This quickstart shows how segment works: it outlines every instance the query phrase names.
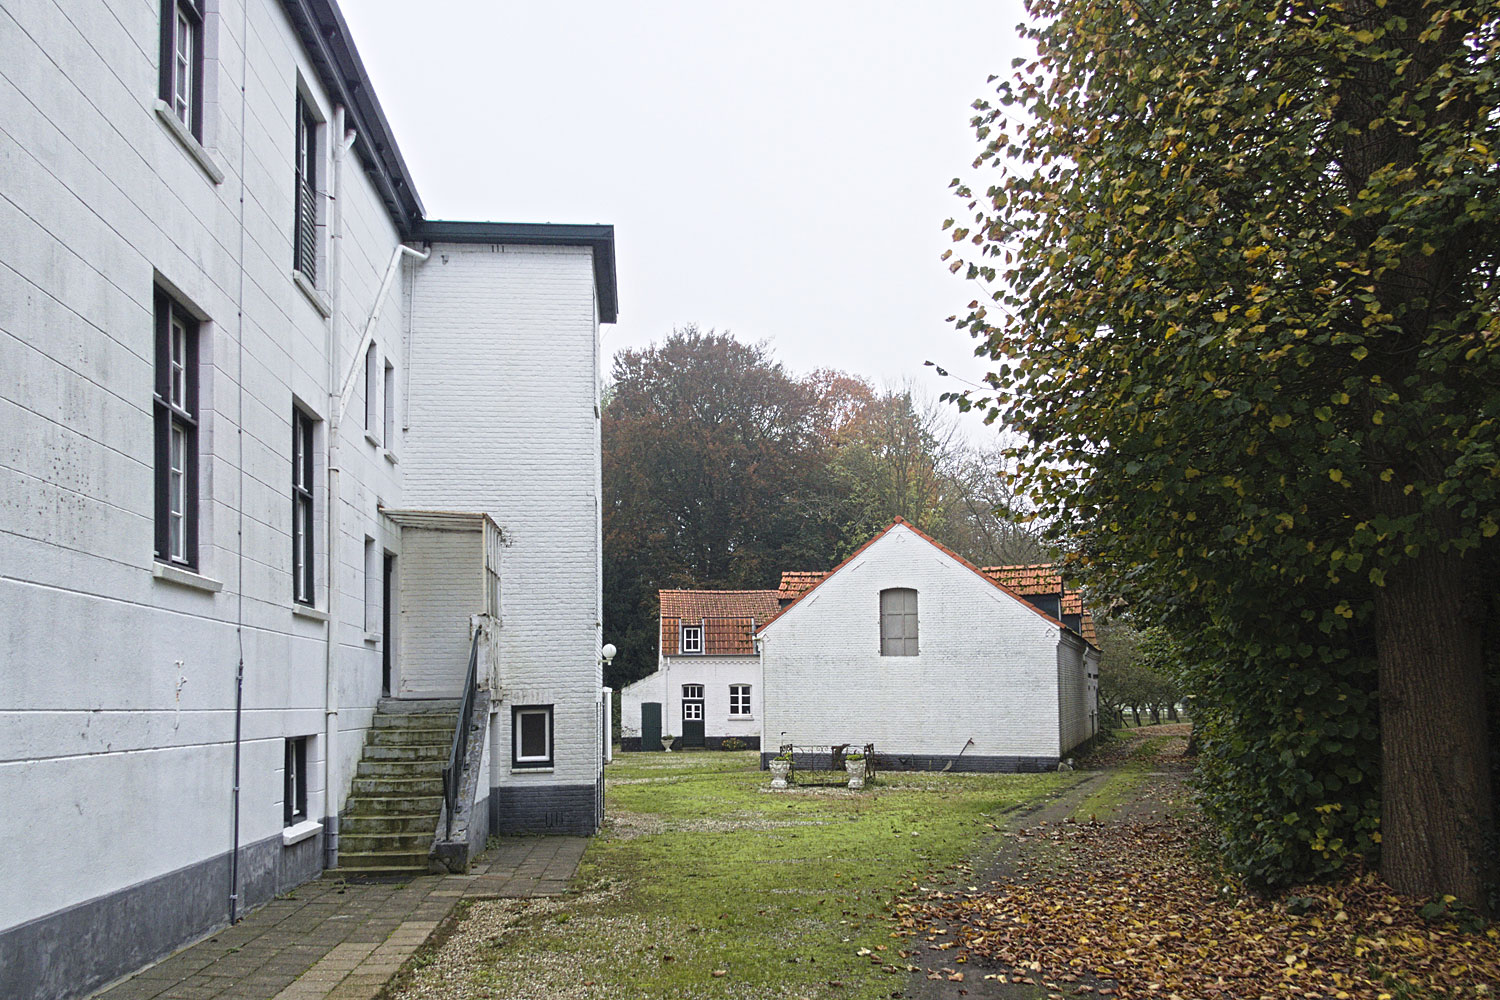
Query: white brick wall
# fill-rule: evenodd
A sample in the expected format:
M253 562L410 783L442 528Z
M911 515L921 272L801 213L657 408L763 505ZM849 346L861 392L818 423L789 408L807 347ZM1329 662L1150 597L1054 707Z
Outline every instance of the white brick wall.
M1058 674L1060 630L1018 599L1010 597L906 527L899 524L763 630L764 709L763 749L785 742L820 744L874 742L881 752L956 756L972 738L965 755L1057 757L1060 751ZM919 656L880 655L880 591L887 588L914 588L918 591Z
M757 737L761 734L762 700L761 666L758 657L670 656L662 658L662 669L622 689L621 736L640 737L641 702L662 702L663 734L682 735L682 689L685 684L703 685L705 734L710 737L718 736ZM729 712L729 686L738 684L751 685L751 717L731 716Z
M502 625L498 633L501 662L500 745L509 750L512 705L554 704L555 766L552 773L510 772L508 752L495 766L494 783L578 784L595 782L602 765L598 725L600 618L599 469L597 343L591 254L586 249L438 244L429 260L415 269L410 284L408 430L405 439L406 506L485 511L499 524L508 542L501 552Z
M5 860L0 930L229 852L236 665L245 660L241 843L271 839L281 830L283 739L322 733L327 625L292 610L290 414L295 398L317 415L318 608L327 608L325 518L334 517L338 540L332 559L339 596L336 659L342 799L380 691L380 645L366 641L364 537L399 554L400 530L377 514L377 505L417 507L405 482L430 476L418 499L445 508L489 510L515 534L506 597L516 620L505 647L524 678L558 701L569 775L592 781L599 577L595 314L588 251L446 251L453 259L486 263L440 283L413 282L421 315L474 335L415 341L431 385L482 369L444 413L437 435L457 432L453 447L424 462L411 441L366 441L364 383L359 377L341 432L342 498L337 511L324 510L330 374L350 371L398 234L356 155L347 159L339 202L345 229L336 315L326 320L292 280L293 116L299 84L330 124L335 113L277 0L219 0L208 20L204 145L226 177L216 185L155 115L159 4L137 0L107 0L108 11L84 4L6 3L0 13L0 458L0 854ZM153 578L153 288L160 284L205 318L201 333L200 572L223 586L214 594ZM404 386L406 318L398 282L374 332L381 367L391 358ZM320 132L322 194L332 178L331 125ZM310 812L322 816L321 759L311 759ZM523 610L538 592L558 594L540 614ZM327 294L331 275L325 238L318 282ZM456 297L458 307L434 312L439 295Z

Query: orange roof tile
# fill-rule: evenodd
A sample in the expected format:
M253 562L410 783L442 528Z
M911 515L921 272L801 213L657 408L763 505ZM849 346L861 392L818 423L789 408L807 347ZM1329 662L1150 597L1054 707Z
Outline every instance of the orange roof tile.
M781 577L778 593L780 601L793 599L805 591L817 585L828 575L828 571L783 571Z
M1083 606L1081 594L1075 590L1064 590L1061 574L1053 563L1009 565L983 567L981 572L1025 597L1062 594L1061 611L1062 616L1082 615L1080 632L1089 642L1097 644L1097 637L1092 616Z
M661 655L678 655L682 625L703 626L703 654L708 655L754 655L753 635L757 627L776 614L778 607L778 590L742 591L713 590L661 590L659 594L661 613Z

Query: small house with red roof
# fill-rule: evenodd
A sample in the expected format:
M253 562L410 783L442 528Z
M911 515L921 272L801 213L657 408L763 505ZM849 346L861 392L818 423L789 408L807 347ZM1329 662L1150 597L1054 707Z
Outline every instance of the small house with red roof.
M646 750L659 748L651 736L678 736L687 747L721 748L727 739L736 738L753 750L760 747L762 708L760 665L754 636L757 629L781 610L777 590L661 590L660 595L660 639L658 671L624 688L621 693L621 747L626 750L642 749L644 734Z
M1079 594L1067 591L1052 565L978 568L900 518L830 572L784 574L778 596L779 612L755 630L761 645L762 757L766 760L782 744L813 746L874 743L881 770L949 768L968 771L1047 771L1095 733L1099 653Z

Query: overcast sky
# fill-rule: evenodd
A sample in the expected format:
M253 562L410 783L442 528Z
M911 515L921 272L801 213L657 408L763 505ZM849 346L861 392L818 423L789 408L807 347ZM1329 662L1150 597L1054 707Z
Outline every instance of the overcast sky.
M975 296L973 285L949 274L938 257L949 244L940 223L964 208L947 187L980 149L968 125L973 98L993 92L985 79L1025 53L1014 27L1025 16L1019 2L861 2L675 3L343 0L342 7L430 218L561 223L612 223L616 228L620 317L603 331L607 351L643 346L685 323L731 331L742 340L771 340L778 357L796 372L834 366L886 383L913 376L933 393L956 386L921 366L928 358L972 379L984 371L968 340L944 320Z

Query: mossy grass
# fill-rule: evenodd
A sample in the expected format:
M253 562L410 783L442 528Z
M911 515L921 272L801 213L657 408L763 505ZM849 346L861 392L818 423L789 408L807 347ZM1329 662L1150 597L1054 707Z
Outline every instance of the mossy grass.
M1169 737L1153 736L1141 740L1132 750L1122 766L1110 773L1101 786L1082 800L1072 813L1074 819L1080 821L1095 819L1104 821L1112 817L1121 807L1135 798L1137 792L1152 770L1159 751Z
M586 853L564 923L545 913L522 913L473 976L478 995L504 985L507 969L517 969L537 995L667 997L887 997L905 987L908 961L897 954L911 939L894 937L887 906L899 892L952 878L952 865L970 858L1000 825L1003 813L1075 783L1072 774L1004 775L885 773L862 793L827 787L772 791L755 753L619 754L606 773L610 823ZM567 968L570 981L549 987L535 980L537 969Z

